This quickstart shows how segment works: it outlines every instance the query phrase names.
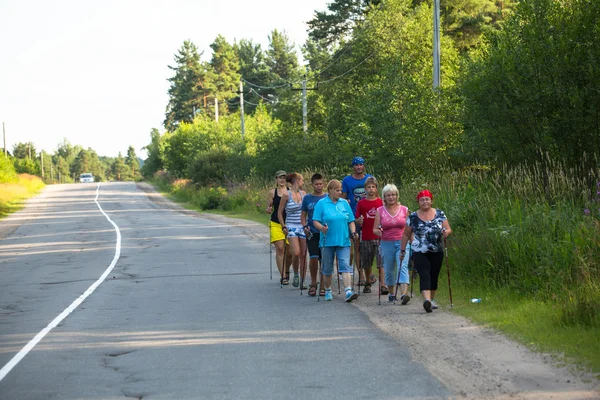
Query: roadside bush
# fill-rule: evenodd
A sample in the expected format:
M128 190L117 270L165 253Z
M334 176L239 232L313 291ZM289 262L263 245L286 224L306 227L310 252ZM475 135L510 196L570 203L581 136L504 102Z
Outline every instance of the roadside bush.
M199 153L189 167L187 174L193 183L199 186L208 186L228 184L235 181L240 182L245 180L250 173L251 167L250 157L244 154L238 154L228 150L218 149Z
M17 181L18 177L16 172L12 161L2 153L0 155L0 183L13 183Z

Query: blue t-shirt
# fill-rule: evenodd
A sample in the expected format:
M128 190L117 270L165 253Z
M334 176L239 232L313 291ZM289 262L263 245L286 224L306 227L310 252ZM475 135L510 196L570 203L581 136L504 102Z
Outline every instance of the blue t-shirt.
M319 201L327 196L325 193L319 196L312 194L308 194L304 196L302 203L302 211L305 211L307 214L307 223L313 233L319 232L314 226L312 222L313 220L314 207Z
M349 228L348 224L355 220L354 215L347 200L340 198L335 204L328 196L316 203L313 215L313 221L318 221L322 224L327 224L328 228L327 234L321 233L319 247L331 247L335 246L346 247L350 246Z
M342 189L343 193L346 193L347 200L349 201L353 214L355 214L357 202L366 197L365 182L367 178L373 176L369 174L365 174L365 176L361 179L356 179L349 175L344 178L342 182Z

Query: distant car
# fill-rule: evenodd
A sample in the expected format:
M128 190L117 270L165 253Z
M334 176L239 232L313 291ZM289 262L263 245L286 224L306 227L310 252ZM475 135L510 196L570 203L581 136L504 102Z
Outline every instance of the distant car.
M85 173L80 175L80 183L94 183L94 176L90 173Z

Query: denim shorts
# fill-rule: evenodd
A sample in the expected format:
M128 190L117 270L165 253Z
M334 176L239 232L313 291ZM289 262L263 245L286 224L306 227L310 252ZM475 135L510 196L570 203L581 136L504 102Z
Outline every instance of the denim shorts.
M334 256L337 256L339 272L342 273L353 273L353 268L349 265L350 255L350 247L333 246L321 247L322 261L322 272L324 276L332 276L334 269Z
M306 235L304 230L302 226L298 225L299 226L287 226L288 234L288 239L294 237L296 237L302 239L306 239Z

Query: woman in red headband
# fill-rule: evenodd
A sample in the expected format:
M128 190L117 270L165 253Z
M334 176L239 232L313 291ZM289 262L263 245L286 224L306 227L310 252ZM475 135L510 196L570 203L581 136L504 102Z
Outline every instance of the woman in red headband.
M414 238L411 244L414 265L420 277L420 290L424 299L423 307L428 314L438 307L434 300L438 285L438 279L444 255L443 239L449 236L452 231L444 212L432 207L433 197L432 193L426 189L418 193L417 198L419 209L408 217L407 225L404 230L400 255L400 260L404 259L406 252L406 246L412 234L414 234Z

